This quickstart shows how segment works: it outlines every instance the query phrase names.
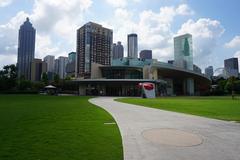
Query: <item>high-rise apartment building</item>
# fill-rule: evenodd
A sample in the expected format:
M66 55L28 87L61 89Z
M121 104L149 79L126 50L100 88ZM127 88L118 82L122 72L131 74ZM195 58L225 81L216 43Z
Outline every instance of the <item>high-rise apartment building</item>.
M51 55L46 55L48 56L44 57L44 62L48 63L47 64L47 72L54 72L54 63L55 57Z
M127 42L128 40L128 57L130 58L134 58L134 59L138 58L138 39L137 34L131 33L133 34L129 34L128 37Z
M33 59L33 61L31 63L31 81L41 81L42 74L46 72L47 72L47 63L43 61L40 59Z
M113 31L93 22L89 22L77 30L77 55L76 76L79 77L90 78L91 70L91 65L93 62L96 63L103 65L110 65L112 49L112 47Z
M117 42L117 44L115 43L113 44L112 55L112 59L116 59L123 58L124 54L124 48L122 44L120 43L122 42Z
M140 58L145 59L152 59L152 50L142 50L140 53Z
M36 31L33 27L29 20L29 18L27 18L25 22L20 26L18 40L18 56L17 60L18 76L19 77L23 76L25 79L30 80L31 80L31 62L33 61L35 52L35 37Z
M224 67L226 74L226 76L227 78L232 76L237 77L239 76L239 69L238 62L238 58L231 58L224 60Z
M174 38L174 64L178 67L190 70L193 70L193 54L192 39L192 35L190 34L183 34L185 35L181 35Z
M214 73L213 70L213 66L207 66L209 67L205 68L205 74L208 78L212 78Z

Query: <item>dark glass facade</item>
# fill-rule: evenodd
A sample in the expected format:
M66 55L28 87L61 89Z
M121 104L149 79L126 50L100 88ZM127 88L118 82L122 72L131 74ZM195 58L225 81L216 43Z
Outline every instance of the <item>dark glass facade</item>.
M112 67L101 67L102 72L102 76L107 79L143 79L143 73L142 68L132 67L119 67L121 66L116 67L110 66Z
M72 52L68 54L68 62L66 66L66 70L67 76L69 76L73 77L75 75L75 71L76 59L76 52Z
M238 63L238 58L232 58L224 60L224 68L226 72L226 76L228 77L235 76L233 77L238 77L239 72Z
M23 25L22 24L19 31L18 44L18 57L17 61L18 73L18 77L24 76L25 79L30 80L31 78L31 62L33 61L35 52L35 37L36 31L33 27L31 23L29 22L29 18L27 18Z
M237 69L238 71L238 58L232 58L224 60L224 67L228 69Z
M152 59L152 50L142 50L140 53L140 58L143 59Z

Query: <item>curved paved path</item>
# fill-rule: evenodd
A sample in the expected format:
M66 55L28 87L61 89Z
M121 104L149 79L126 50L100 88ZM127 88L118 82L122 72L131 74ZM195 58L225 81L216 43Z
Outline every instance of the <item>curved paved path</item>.
M210 119L201 117L166 111L128 104L116 102L113 97L101 97L97 98L89 99L90 102L103 108L109 112L115 119L120 129L123 141L124 155L124 160L240 160L240 124L236 123ZM188 147L169 145L159 143L155 143L144 138L144 131L153 129L170 129L180 131L184 131L199 136L203 141L201 144Z

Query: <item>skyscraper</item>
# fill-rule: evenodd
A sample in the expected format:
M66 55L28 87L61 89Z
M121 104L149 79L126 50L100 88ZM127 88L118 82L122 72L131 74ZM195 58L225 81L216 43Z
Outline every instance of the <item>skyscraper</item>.
M213 70L213 66L207 66L209 67L205 68L205 75L210 78L213 77L213 73L214 75Z
M226 77L232 77L230 76L238 77L239 72L238 63L238 58L230 58L225 60L224 61L224 68L226 73Z
M180 68L188 69L189 70L193 70L193 54L192 39L192 35L190 34L186 34L175 37L174 38L174 65L175 65ZM194 81L192 78L188 78L184 80L184 84L183 84L185 92L189 95L194 95Z
M54 73L59 75L59 59L55 59L54 62Z
M26 18L26 21L20 26L18 40L18 57L17 61L18 73L18 77L24 76L22 77L26 78L24 79L31 80L31 63L34 58L35 50L35 37L36 31L33 27L31 23L29 22L29 18Z
M190 34L183 34L185 35L181 35L174 38L174 64L178 67L190 70L193 70L193 54L192 39L192 35Z
M74 61L75 63L76 57L76 52L70 52L68 55L68 62L70 62L70 63Z
M117 42L117 44L114 43L113 46L112 55L112 59L116 59L123 58L124 54L124 48L122 44L120 43L122 42Z
M42 61L41 59L33 59L33 61L31 63L31 81L40 81L41 79L42 74L46 72L47 72L47 63Z
M44 62L48 63L47 64L47 72L54 72L54 63L55 57L51 55L46 55L48 56L44 57Z
M152 50L142 50L140 53L140 58L145 59L152 59Z
M66 66L68 62L68 57L65 57L61 56L56 60L55 61L55 70L56 74L58 74L60 79L64 79L66 76Z
M91 63L97 63L103 65L110 65L110 60L111 56L112 48L113 30L105 28L98 24L91 22L89 22L77 30L77 55L76 76L79 77L90 78L91 72Z
M72 76L70 77L75 76L75 72L76 58L76 52L70 52L68 55L68 62L66 66L66 70L67 76Z
M131 58L138 58L138 43L137 34L132 33L134 34L129 34L128 37L128 57Z

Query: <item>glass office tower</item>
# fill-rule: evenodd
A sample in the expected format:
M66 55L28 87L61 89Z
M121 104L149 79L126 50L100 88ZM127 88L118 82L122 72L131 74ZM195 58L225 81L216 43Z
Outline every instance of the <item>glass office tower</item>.
M181 35L174 38L174 65L175 65L180 68L188 69L189 70L193 70L193 54L192 39L192 35L190 34L183 34L185 35ZM194 80L191 78L186 78L183 85L185 90L184 92L188 95L194 95Z
M134 58L134 59L138 58L138 39L137 34L129 34L128 37L128 58Z
M33 27L31 23L29 22L29 18L26 18L26 20L23 25L21 25L19 30L18 45L18 57L17 61L18 73L18 77L24 76L22 77L26 78L24 79L31 80L31 62L32 62L34 58L35 48L35 37L36 31Z
M174 64L178 67L190 70L193 70L193 54L192 39L192 35L190 34L183 34L185 35L181 35L174 38Z
M224 62L224 68L226 73L226 77L229 77L233 76L237 78L238 78L239 71L238 62L238 58L228 58L230 59L225 59Z

